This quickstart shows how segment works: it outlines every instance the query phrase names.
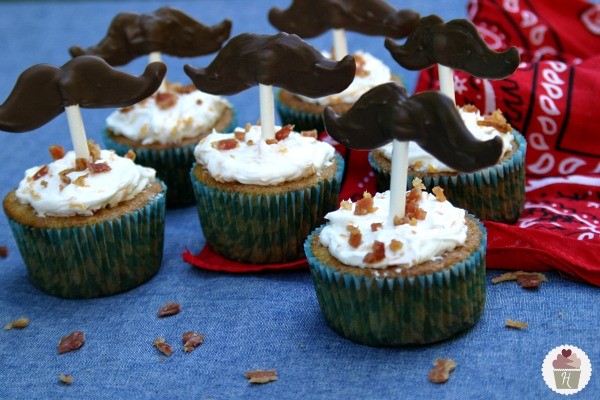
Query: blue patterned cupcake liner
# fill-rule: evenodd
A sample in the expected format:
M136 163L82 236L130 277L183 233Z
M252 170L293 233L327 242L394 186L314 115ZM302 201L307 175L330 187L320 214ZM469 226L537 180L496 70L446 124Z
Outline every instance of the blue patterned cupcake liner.
M116 141L111 138L105 128L102 132L102 139L107 149L112 149L119 155L123 156L131 149L136 155L136 163L156 170L158 178L162 180L169 189L166 202L168 208L184 207L194 204L194 194L189 179L189 170L195 162L194 151L197 143L163 149L134 148ZM223 132L233 132L237 125L237 116L234 110L233 120Z
M491 167L470 173L459 173L447 176L427 174L409 174L407 182L408 188L412 188L412 180L416 177L422 179L428 191L437 186L442 188L447 199L455 206L466 210L481 219L502 222L513 223L517 221L523 210L525 199L525 159L527 143L524 137L518 132L513 130L512 135L519 146L509 158ZM390 172L382 169L374 159L372 151L368 157L376 176L378 192L389 190L390 184Z
M338 271L324 264L314 255L312 247L313 239L326 225L319 227L306 239L304 247L319 305L329 326L341 336L358 343L379 347L388 346L420 345L441 341L475 325L482 314L485 306L486 288L485 260L487 231L478 220L471 216L482 233L481 244L466 259L440 271L413 277L378 278Z
M164 235L166 186L161 183L163 190L142 207L113 219L86 225L61 228L44 229L24 225L8 217L8 221L31 280L36 287L48 294L63 298L81 299L113 295L137 287L152 278L158 271L162 261Z
M284 193L259 195L240 192L228 192L199 182L191 169L190 174L193 185L201 227L207 242L215 252L229 259L254 264L266 264L287 262L304 258L303 245L305 239L313 229L321 224L326 213L337 208L344 166L343 158L336 152L337 169L332 179L322 180L313 186Z

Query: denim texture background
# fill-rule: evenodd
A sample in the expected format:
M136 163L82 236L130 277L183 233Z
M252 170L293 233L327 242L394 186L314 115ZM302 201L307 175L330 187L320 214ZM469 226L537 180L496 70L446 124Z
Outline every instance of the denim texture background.
M600 398L599 290L549 273L550 282L533 291L525 291L512 282L489 286L486 310L476 327L450 340L430 346L389 349L362 346L343 339L328 328L320 312L308 271L243 275L235 275L202 271L183 262L181 256L186 247L195 253L201 250L204 242L195 207L167 211L164 262L157 276L143 286L116 296L90 300L63 300L46 295L32 286L5 219L0 217L0 245L8 245L9 258L0 260L0 326L20 317L28 317L32 323L24 330L0 331L0 399L186 398L191 399L280 399L519 398L564 398L548 389L542 378L541 365L548 350L565 343L585 350L595 370L587 387L573 398ZM0 101L4 101L21 71L36 63L64 64L68 59L68 47L75 44L86 46L98 43L117 11L149 12L168 2L154 1L0 3ZM20 134L0 133L0 193L3 197L19 183L25 169L49 161L48 146L55 143L71 148L66 119L63 114L35 132ZM169 2L205 23L215 23L226 17L233 19L233 35L244 32L275 33L265 17L270 6L288 7L289 1L210 0ZM466 1L437 0L433 1L390 1L395 7L416 9L424 16L435 12L447 20L466 16ZM411 91L417 75L397 67L383 46L383 38L349 34L349 50L363 49L374 53L405 79ZM259 119L258 91L257 87L229 98L236 108L240 124ZM453 358L459 366L445 385L428 383L428 373L437 357ZM190 82L181 69L185 62L204 67L213 56L188 59L165 57L170 81ZM112 110L82 110L88 136L99 142L105 118ZM61 337L77 329L84 331L88 339L80 350L58 356L56 347ZM242 374L251 369L277 369L280 380L264 385L251 386ZM181 352L181 336L188 329L207 334L205 343L190 354ZM156 312L168 299L182 304L181 314L169 318L157 319ZM151 344L157 337L164 337L175 349L173 356L163 358ZM504 328L505 318L529 322L529 328L521 331ZM318 49L330 49L330 33L309 41ZM139 59L123 68L139 75L146 59ZM70 387L60 383L57 376L62 373L73 375L75 381ZM489 271L488 281L502 272Z

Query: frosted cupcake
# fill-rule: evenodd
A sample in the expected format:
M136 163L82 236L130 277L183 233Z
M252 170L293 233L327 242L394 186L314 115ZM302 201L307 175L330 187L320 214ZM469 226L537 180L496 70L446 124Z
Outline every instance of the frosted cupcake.
M159 178L165 182L169 188L166 204L170 207L185 206L193 203L194 199L189 179L189 170L194 163L193 150L199 140L214 131L220 132L232 130L235 125L234 111L228 101L220 97L200 92L192 86L165 83L164 88L138 104L115 111L107 118L104 139L107 147L115 150L118 154L123 155L132 150L136 155L136 162L156 169Z
M222 134L212 134L201 140L194 152L198 164L190 171L201 225L208 245L219 254L227 258L248 263L260 264L286 262L303 258L303 242L310 232L321 224L326 213L336 208L344 167L342 158L336 154L332 145L316 140L316 131L298 133L293 131L291 126L276 127L275 139L264 141L261 137L261 127L248 125L246 129L238 128L232 133Z
M455 206L463 208L482 219L506 222L515 222L522 212L525 199L525 160L526 142L523 136L512 128L499 110L488 116L482 116L477 108L473 106L459 107L459 114L472 135L479 140L486 141L500 136L503 145L502 156L496 165L469 173L461 173L446 165L424 150L417 144L412 141L409 145L408 163L409 167L409 182L415 177L421 178L429 191L435 186L443 188L446 196ZM370 153L369 160L376 174L377 188L380 192L389 189L392 151L392 145L390 144Z
M119 157L113 152L90 146L92 157L89 161L77 159L73 151L63 154L60 147L53 147L54 162L28 169L18 187L4 198L3 207L31 279L38 288L51 295L67 298L88 298L111 295L134 288L154 276L161 265L164 233L165 186L155 178L155 170L134 164L131 158Z

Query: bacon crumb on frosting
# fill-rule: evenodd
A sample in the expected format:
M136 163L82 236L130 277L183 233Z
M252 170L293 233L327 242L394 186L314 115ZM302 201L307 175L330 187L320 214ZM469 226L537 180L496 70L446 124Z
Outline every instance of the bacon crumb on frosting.
M477 121L477 125L479 126L492 127L503 133L509 133L512 129L511 125L507 121L500 110L495 110L491 115L487 115L483 117L485 119Z

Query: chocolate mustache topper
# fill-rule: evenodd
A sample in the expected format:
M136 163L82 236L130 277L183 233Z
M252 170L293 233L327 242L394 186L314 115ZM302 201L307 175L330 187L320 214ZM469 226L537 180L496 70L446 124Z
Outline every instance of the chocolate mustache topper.
M231 32L231 21L227 19L211 27L206 26L179 10L168 7L162 7L151 13L144 14L130 13L126 12L117 14L112 21L106 35L97 45L84 49L78 46L73 46L68 50L73 58L83 55L95 55L101 57L114 66L124 65L136 58L154 52L160 52L179 57L190 57L208 54L218 51Z
M206 68L196 68L188 64L184 66L184 70L199 90L212 94L227 95L235 94L259 84L281 87L291 92L311 97L319 97L341 92L348 87L354 78L356 66L353 56L347 56L338 62L327 59L311 46L295 35L281 32L275 35L261 35L246 33L233 37L219 52L213 61Z
M446 23L439 17L434 14L421 19L403 45L398 45L388 37L385 42L385 46L390 52L393 58L403 67L410 70L419 70L428 68L436 64L440 64L454 69L461 70L478 77L488 79L502 79L513 73L520 64L520 56L518 50L514 46L502 52L496 52L490 49L485 42L479 35L475 26L469 21L465 19L452 20Z
M470 172L493 165L499 160L502 150L502 140L498 137L488 141L480 141L475 138L464 124L453 102L446 96L436 91L424 92L409 97L405 88L394 82L390 82L375 87L364 94L345 115L339 116L328 107L324 112L324 121L328 134L338 142L350 148L362 150L371 150L382 146L394 140L405 141L414 141L435 157L452 168L464 172Z
M292 33L304 38L316 37L330 29L345 29L368 35L378 35L392 37L398 39L406 37L414 28L419 18L419 14L410 10L397 10L382 0L294 0L288 9L271 8L268 18L271 24L281 31Z
M124 107L138 102L152 95L159 87L166 72L166 67L162 62L148 63L143 74L138 77L115 69L102 59L94 56L83 56L72 59L60 67L47 64L39 64L26 69L18 78L13 89L5 101L0 107L0 130L18 133L33 130L47 123L64 111L65 107L76 105L86 108L95 108Z

